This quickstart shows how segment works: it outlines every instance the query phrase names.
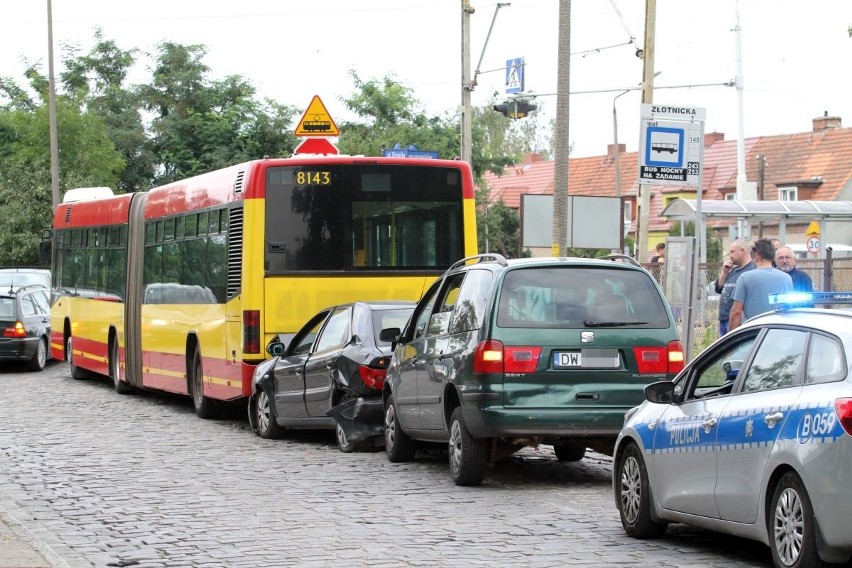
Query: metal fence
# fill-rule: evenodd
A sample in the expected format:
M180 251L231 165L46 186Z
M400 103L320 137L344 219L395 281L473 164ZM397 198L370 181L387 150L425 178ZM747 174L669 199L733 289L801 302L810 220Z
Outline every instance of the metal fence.
M718 303L719 298L714 289L714 283L721 270L721 262L699 264L698 284L700 292L694 307L694 324L693 347L690 360L718 337ZM852 291L852 258L843 257L828 260L818 259L801 259L797 261L797 268L804 271L811 277L815 291ZM643 264L662 286L664 274L663 266L658 264ZM686 337L683 327L685 319L681 310L674 310L678 322L681 339Z

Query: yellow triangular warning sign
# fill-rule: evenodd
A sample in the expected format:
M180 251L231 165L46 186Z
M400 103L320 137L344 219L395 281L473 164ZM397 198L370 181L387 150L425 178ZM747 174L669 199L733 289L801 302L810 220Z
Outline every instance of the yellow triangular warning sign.
M326 108L319 97L315 95L312 100L293 133L297 136L339 136L340 133L338 128L330 116Z
M820 235L820 223L814 219L810 223L806 231L806 235Z

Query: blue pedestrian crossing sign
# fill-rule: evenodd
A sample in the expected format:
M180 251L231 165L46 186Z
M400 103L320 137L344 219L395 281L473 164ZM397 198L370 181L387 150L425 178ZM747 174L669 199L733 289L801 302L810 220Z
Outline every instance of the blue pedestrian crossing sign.
M506 88L505 92L508 94L523 92L525 88L524 75L524 70L525 66L523 57L506 60Z

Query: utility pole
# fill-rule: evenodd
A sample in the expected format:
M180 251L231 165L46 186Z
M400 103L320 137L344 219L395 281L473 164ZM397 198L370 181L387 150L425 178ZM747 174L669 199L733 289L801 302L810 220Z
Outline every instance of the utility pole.
M52 201L53 209L59 204L59 165L56 104L54 69L52 18L52 9L51 0L47 0L48 34L49 86L49 126L51 169L51 179Z
M471 93L474 86L471 80L470 57L470 16L475 10L470 4L470 0L462 0L462 28L461 32L462 40L462 93L461 116L461 159L469 164L472 159L472 112Z
M552 256L563 256L567 248L567 214L570 142L569 131L570 56L571 0L560 0L558 22L558 64L557 83L556 136L554 170L554 197L552 245Z
M764 201L765 172L766 156L762 154L756 157L759 161L758 168L758 175L757 196L759 201ZM760 220L759 224L758 239L763 239L763 222Z
M477 85L478 76L482 62L499 10L504 7L510 6L510 3L498 3L496 7L480 58L472 78L470 70L470 15L476 11L470 4L470 0L462 0L462 78L461 159L469 163L472 159L472 112L471 93ZM532 106L533 111L536 106Z
M646 11L644 45L644 57L642 91L642 104L649 104L653 102L654 79L655 75L654 68L655 40L656 0L646 0ZM637 219L636 259L643 263L646 259L648 248L648 234L650 214L650 185L646 183L639 183L639 190Z

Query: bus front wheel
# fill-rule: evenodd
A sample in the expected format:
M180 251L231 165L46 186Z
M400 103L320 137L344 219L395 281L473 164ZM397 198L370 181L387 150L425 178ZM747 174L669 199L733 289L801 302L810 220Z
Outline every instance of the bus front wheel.
M190 373L190 394L192 398L195 411L198 417L205 419L215 418L217 414L215 406L215 401L204 395L203 384L203 370L200 350L196 349L193 356Z

